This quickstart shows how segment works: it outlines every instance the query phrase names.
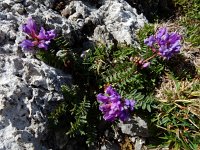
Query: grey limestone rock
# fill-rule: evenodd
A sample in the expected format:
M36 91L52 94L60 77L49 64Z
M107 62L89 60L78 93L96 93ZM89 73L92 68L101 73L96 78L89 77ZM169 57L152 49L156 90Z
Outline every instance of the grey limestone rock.
M142 138L137 138L135 142L134 148L136 149L134 150L142 150L142 147L145 142L146 141Z
M70 84L71 77L62 73L62 72L51 67L35 59L23 58L16 56L0 55L0 67L1 65L0 74L0 149L41 149L48 149L42 143L45 139L45 137L48 131L46 126L47 118L47 112L54 108L54 104L62 100L63 99L60 88L62 84Z
M145 138L149 137L147 122L140 117L138 116L133 116L133 117L128 120L129 121L124 122L120 121L118 124L118 126L123 134L128 135L130 139L134 144L134 146L135 150L141 150L143 145L145 144Z
M64 16L68 18L75 30L79 29L79 30L83 29L81 33L86 34L87 38L94 42L110 45L110 44L114 44L114 40L115 41L122 44L133 45L138 46L135 40L136 30L143 26L147 21L145 17L141 14L139 15L136 10L136 9L131 7L126 1L122 0L101 0L101 6L98 8L91 6L87 3L83 1L73 1L68 5L66 7L61 13Z
M101 146L100 150L120 150L120 146L118 144L111 142L108 141L106 142Z
M16 4L11 7L13 8L11 8L14 13L20 13L18 14L23 15L25 13L25 9L23 5L19 3Z
M132 136L148 137L149 136L148 131L148 129L147 122L140 117L138 116L133 116L133 117L128 120L129 121L124 122L120 121L118 124L118 127L121 129L122 133Z
M133 45L136 44L135 39L136 30L143 26L146 21L146 20L143 15L138 15L135 8L133 8L125 1L121 0L117 0L111 1L107 0L104 5L102 5L98 11L102 19L102 21L104 24L106 28L107 32L109 32L118 43L124 43L129 45ZM100 33L100 35L97 33L94 37L95 40L98 40L98 35L101 36L102 36ZM99 31L97 30L96 30L97 32Z

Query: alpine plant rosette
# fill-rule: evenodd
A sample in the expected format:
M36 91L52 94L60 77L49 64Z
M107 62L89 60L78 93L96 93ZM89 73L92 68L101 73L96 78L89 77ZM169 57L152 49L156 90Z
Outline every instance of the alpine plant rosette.
M36 47L47 50L50 43L52 39L54 39L56 37L55 30L44 31L46 30L42 27L41 28L38 34L37 29L37 27L35 21L31 18L29 18L27 22L27 23L22 26L22 31L28 35L28 39L23 40L20 45L24 50L30 50L35 47Z
M181 44L181 37L178 33L174 32L169 33L167 29L168 28L163 27L158 30L155 35L151 35L151 36L144 40L144 42L147 46L151 47L151 49L155 52L156 52L163 57L167 59L169 59L173 56L172 55L176 54L180 52Z
M104 114L103 116L104 120L109 121L115 121L118 117L121 121L125 121L129 119L130 115L130 111L133 111L134 109L135 101L133 100L129 100L127 99L123 100L121 96L117 93L115 89L112 88L112 86L108 86L105 90L104 93L101 93L97 95L97 99L100 104L99 108L102 112Z

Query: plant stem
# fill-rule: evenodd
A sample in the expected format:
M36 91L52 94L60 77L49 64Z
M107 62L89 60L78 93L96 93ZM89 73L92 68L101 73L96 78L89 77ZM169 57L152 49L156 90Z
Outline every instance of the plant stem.
M143 61L146 62L147 62L157 56L157 53L155 53L155 54Z

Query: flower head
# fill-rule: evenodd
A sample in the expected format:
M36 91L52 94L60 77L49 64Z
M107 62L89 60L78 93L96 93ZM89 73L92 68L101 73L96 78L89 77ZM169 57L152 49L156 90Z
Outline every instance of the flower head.
M134 100L130 100L126 99L124 102L118 92L116 90L111 87L113 86L108 86L105 90L105 94L101 93L97 95L97 99L100 103L99 109L101 110L104 115L103 114L103 118L107 121L113 121L117 118L118 118L123 121L126 121L129 117L129 112L134 110L133 109L135 104L135 102Z
M144 42L147 46L151 47L154 52L156 50L157 53L163 57L167 59L171 58L172 56L173 55L180 52L181 44L181 36L175 32L168 33L167 28L160 28L156 33L155 35L152 35L148 38L144 40Z
M27 40L26 38L25 40L21 42L20 46L24 49L28 50L31 49L36 46L39 48L41 48L47 50L50 43L52 39L53 39L57 36L56 35L54 30L46 31L42 26L38 34L37 29L35 21L31 18L29 18L26 24L22 25L22 31L27 34L29 39Z

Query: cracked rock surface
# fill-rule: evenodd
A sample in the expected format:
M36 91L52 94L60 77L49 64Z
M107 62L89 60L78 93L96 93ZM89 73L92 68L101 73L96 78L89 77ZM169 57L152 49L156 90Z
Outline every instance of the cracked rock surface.
M1 65L0 74L0 149L11 149L15 150L20 149L46 149L45 145L42 145L42 142L45 141L45 137L47 134L47 129L46 125L47 119L47 112L51 110L56 102L59 102L63 98L59 88L63 84L69 84L70 80L70 76L65 75L60 71L48 66L42 62L34 59L25 58L21 58L17 56L0 55L0 67Z
M83 1L71 1L60 13L69 20L76 30L79 29L81 33L86 35L88 39L96 43L111 45L117 43L137 46L135 39L136 34L136 30L142 27L147 21L145 17L141 14L139 15L136 10L136 9L131 7L126 1L122 0L103 0L98 2L101 7L95 7L90 5L90 4Z

